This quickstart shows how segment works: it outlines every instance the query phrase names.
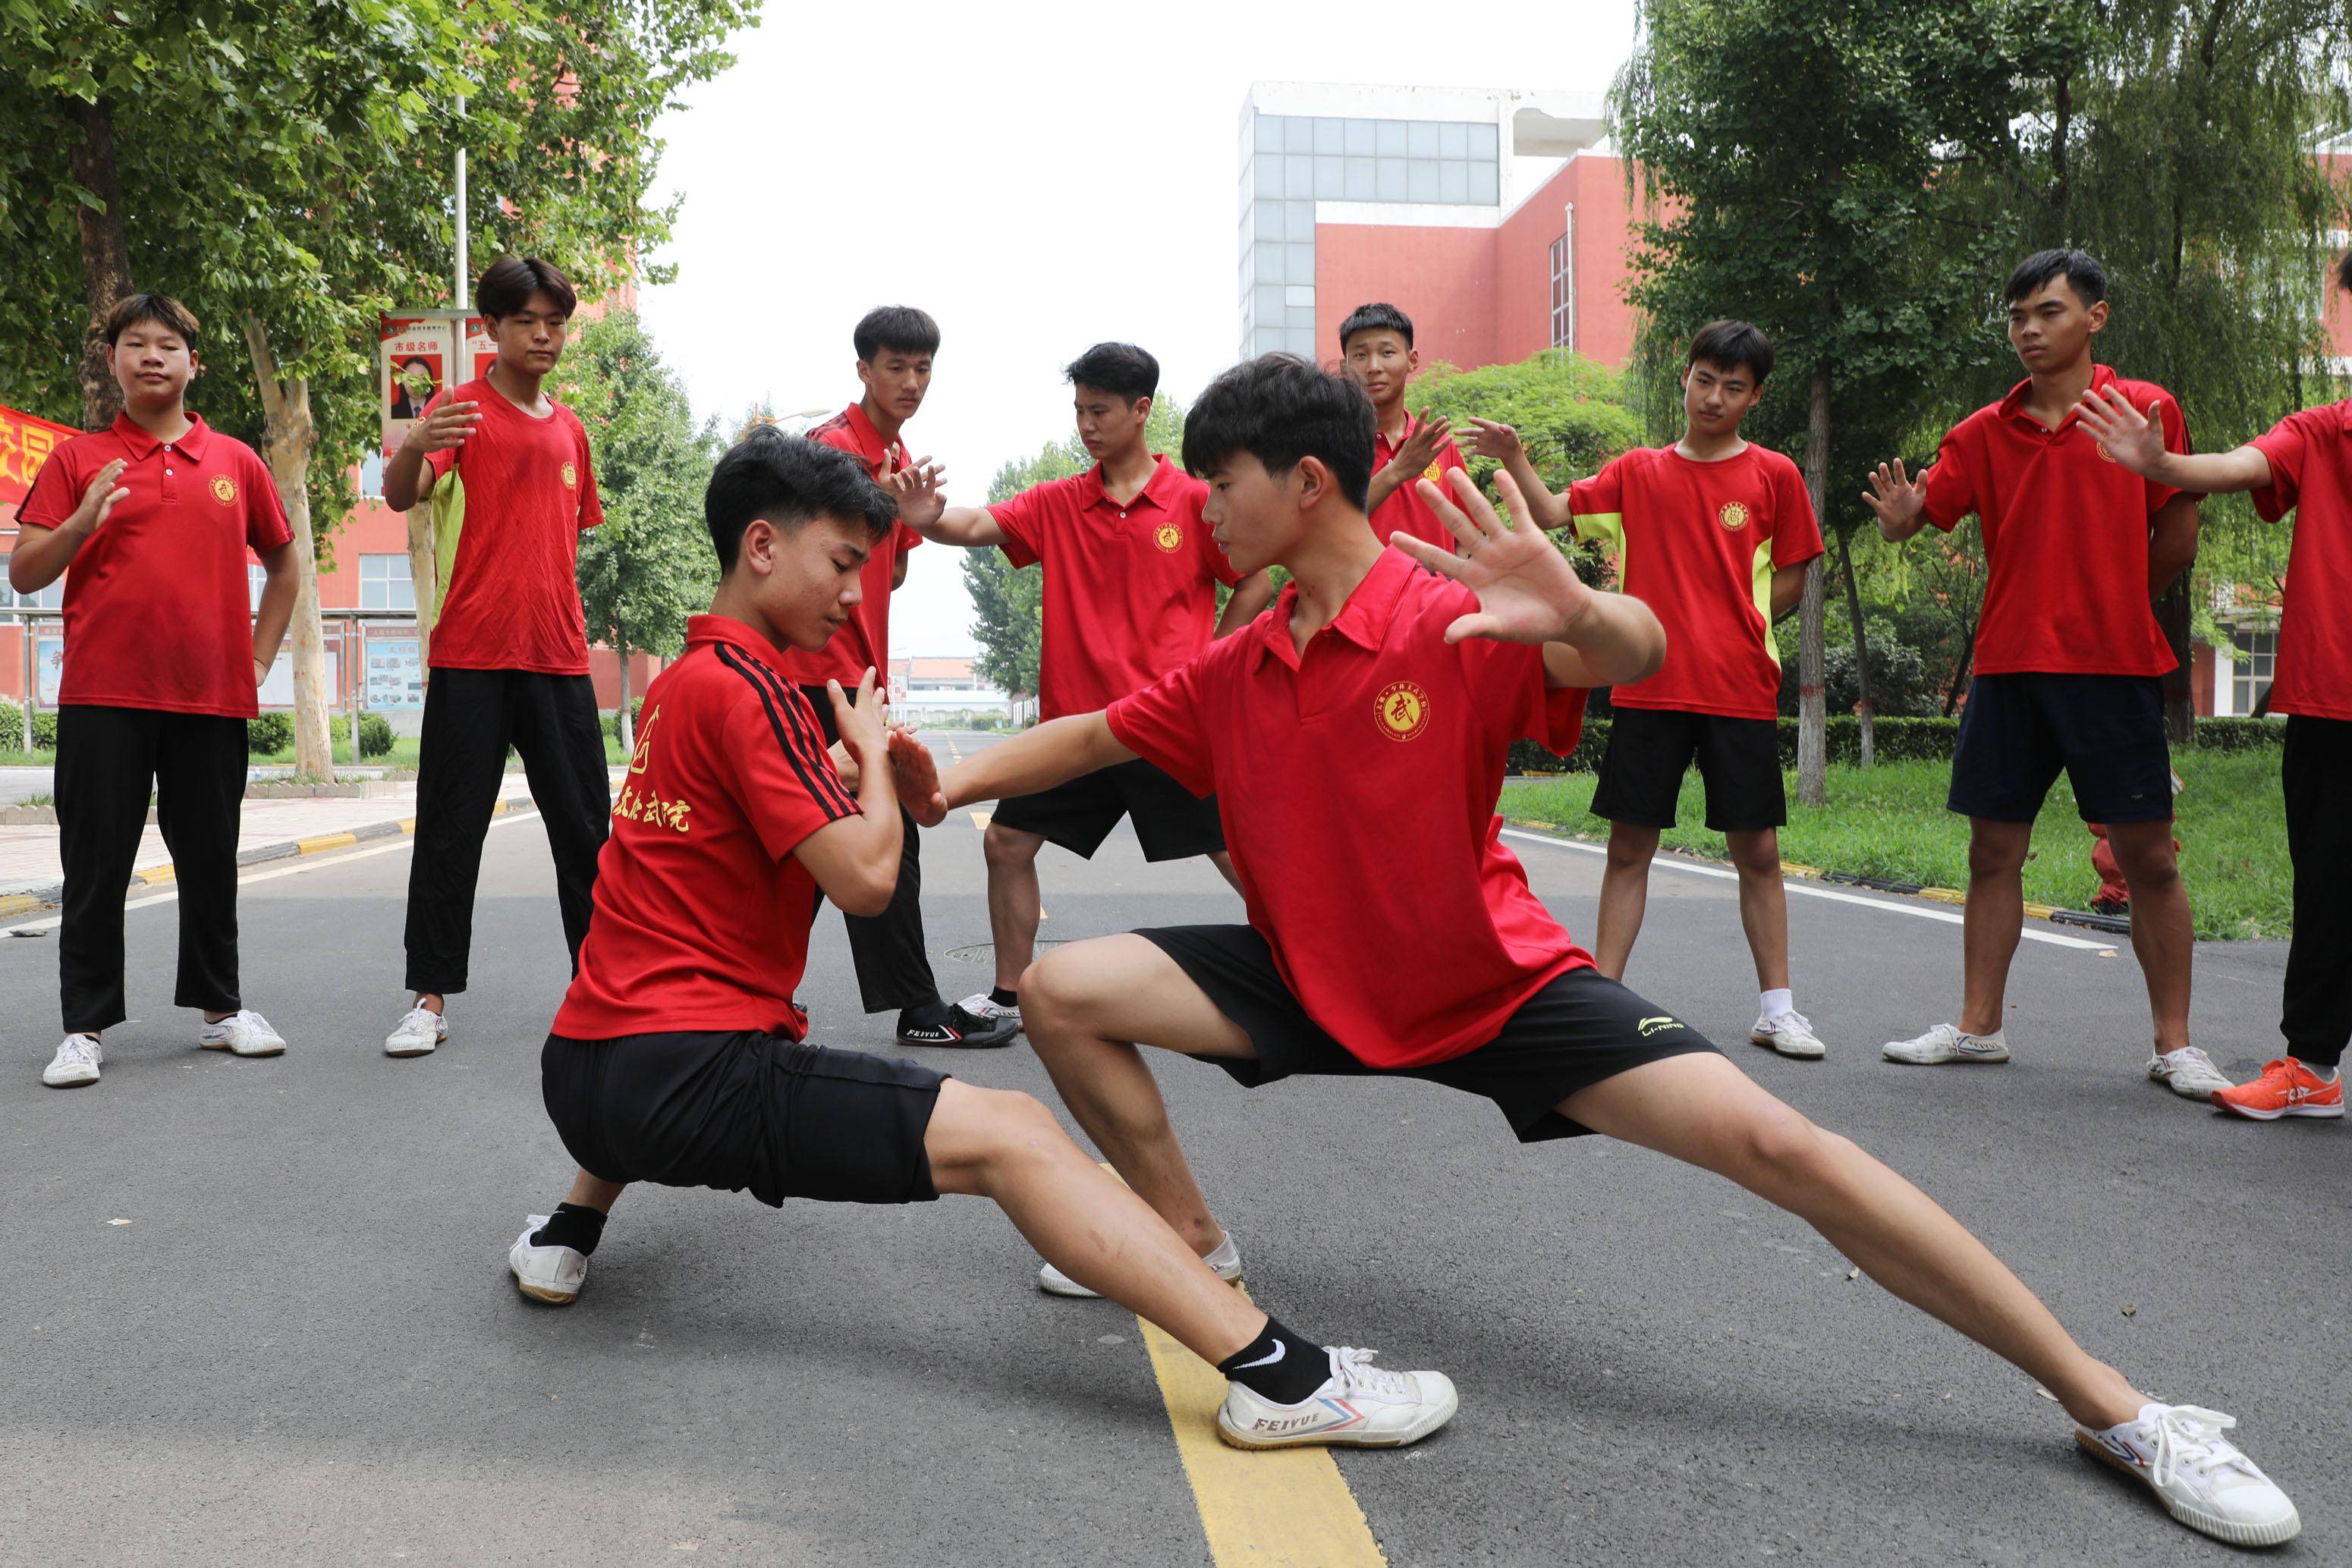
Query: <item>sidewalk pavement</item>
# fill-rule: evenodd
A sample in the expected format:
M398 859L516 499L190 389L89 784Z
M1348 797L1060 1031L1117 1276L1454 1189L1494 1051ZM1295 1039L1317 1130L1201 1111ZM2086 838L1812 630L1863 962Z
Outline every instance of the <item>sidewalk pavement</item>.
M238 859L243 864L341 849L362 841L414 833L416 787L413 779L397 782L389 792L368 798L247 799L242 809ZM53 825L0 826L0 918L51 906L63 898L58 828ZM151 823L142 833L129 892L173 880L173 865L158 828ZM533 809L523 774L518 771L505 775L495 813Z

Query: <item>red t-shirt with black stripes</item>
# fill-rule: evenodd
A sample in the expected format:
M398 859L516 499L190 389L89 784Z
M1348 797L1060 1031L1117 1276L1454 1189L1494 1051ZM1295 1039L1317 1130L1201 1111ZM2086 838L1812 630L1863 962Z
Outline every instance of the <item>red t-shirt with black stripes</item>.
M685 652L646 690L633 753L598 865L591 925L575 977L553 1023L553 1032L577 1040L655 1032L760 1030L801 1040L808 1021L793 998L804 967L816 892L814 878L793 852L812 833L860 810L832 768L815 716L782 666L781 653L740 622L708 613L689 620Z

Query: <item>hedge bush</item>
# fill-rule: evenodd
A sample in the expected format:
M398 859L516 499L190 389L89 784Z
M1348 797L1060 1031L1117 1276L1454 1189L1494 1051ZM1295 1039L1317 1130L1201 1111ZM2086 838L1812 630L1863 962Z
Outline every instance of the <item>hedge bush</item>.
M619 714L617 710L604 717L604 729L608 737L616 743L620 738ZM641 720L644 699L642 695L635 695L631 698L629 708L634 734L636 724Z
M361 759L389 755L394 743L394 735L387 718L373 711L363 711L361 716ZM350 727L347 714L331 716L331 747L339 758L347 758L350 745Z
M294 743L294 726L291 712L263 712L248 721L247 749L251 756L268 756L290 747Z
M0 750L15 751L22 747L24 741L24 709L23 705L0 699ZM34 750L54 750L56 744L58 714L54 708L36 708L34 712L33 744Z
M1874 754L1877 761L1948 760L1953 754L1959 726L1958 718L1881 717L1874 724ZM1611 720L1588 717L1577 747L1566 760L1529 739L1514 743L1507 766L1511 772L1596 771L1606 747ZM2196 749L2233 752L2282 746L2284 726L2273 718L2207 717L2197 720L2192 745ZM1859 765L1859 719L1850 715L1832 715L1825 719L1828 760L1833 763ZM1785 770L1797 766L1799 720L1784 718L1778 721L1780 759Z
M2248 717L2200 717L2194 726L2194 744L2197 748L2229 753L2284 746L2285 725L2281 719Z

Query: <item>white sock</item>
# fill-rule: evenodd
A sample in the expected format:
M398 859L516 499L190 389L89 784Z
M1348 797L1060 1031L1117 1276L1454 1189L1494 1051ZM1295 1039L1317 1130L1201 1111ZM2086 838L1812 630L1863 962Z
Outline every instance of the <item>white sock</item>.
M1768 1019L1793 1009L1791 988L1784 988L1759 991L1759 1005L1762 1016Z
M2305 1071L2325 1082L2334 1082L2338 1074L2338 1067L2331 1065L2324 1068L2320 1066L2296 1059Z

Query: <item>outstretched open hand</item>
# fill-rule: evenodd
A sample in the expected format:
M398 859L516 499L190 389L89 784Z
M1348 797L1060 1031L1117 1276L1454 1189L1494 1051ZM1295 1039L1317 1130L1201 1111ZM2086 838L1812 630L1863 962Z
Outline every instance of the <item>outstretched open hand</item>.
M1924 508L1927 493L1927 472L1923 470L1916 478L1907 475L1905 464L1898 458L1890 465L1883 463L1868 476L1872 488L1862 497L1884 526L1897 527L1910 523Z
M1476 594L1480 610L1454 620L1444 632L1449 645L1473 636L1528 644L1561 641L1592 601L1592 592L1540 529L1528 520L1527 503L1507 471L1496 476L1507 512L1499 516L1465 470L1450 471L1451 497L1432 480L1417 480L1422 498L1462 542L1465 553L1454 555L1403 532L1392 535L1391 542L1422 564L1463 583Z
M880 482L897 503L901 519L909 527L920 530L937 521L948 506L940 489L945 469L925 456L908 466L887 473Z
M901 803L920 826L936 827L946 818L948 807L940 789L935 758L909 728L895 726L889 733L887 746L894 770L894 787Z
M2085 392L2077 411L2080 423L2121 465L2143 476L2164 458L2167 449L2158 402L2153 400L2144 415L2113 384Z

